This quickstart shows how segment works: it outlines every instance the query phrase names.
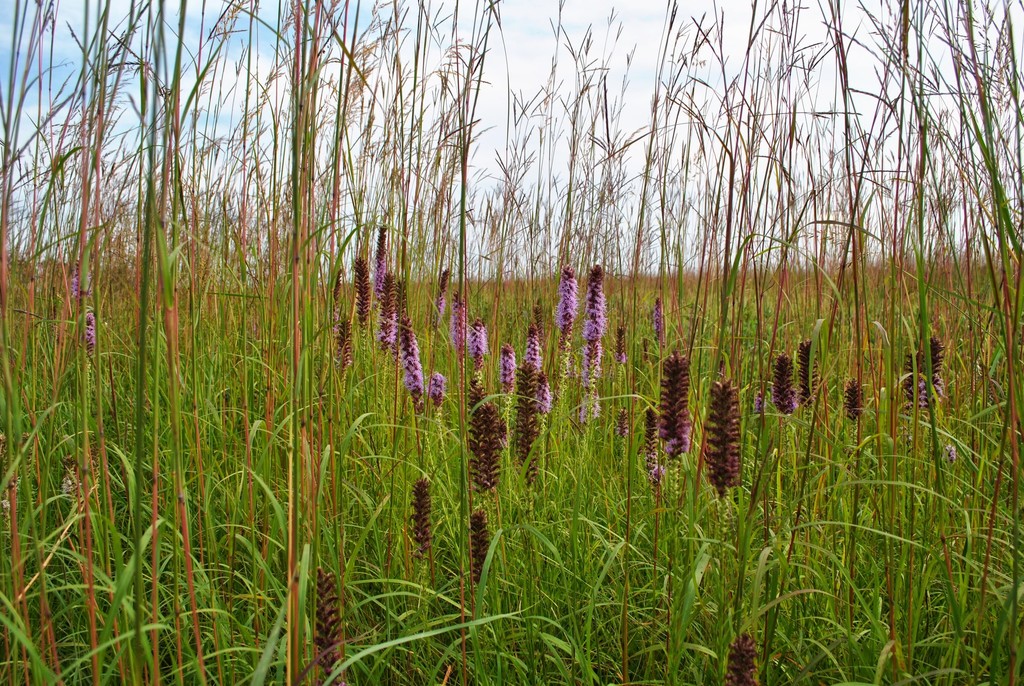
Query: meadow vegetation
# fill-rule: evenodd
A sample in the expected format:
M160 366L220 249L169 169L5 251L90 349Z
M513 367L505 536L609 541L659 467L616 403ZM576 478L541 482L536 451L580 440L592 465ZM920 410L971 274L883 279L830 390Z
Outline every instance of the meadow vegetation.
M551 68L533 93L510 93L506 119L488 122L477 108L502 45L501 3L283 3L273 8L244 0L204 8L198 29L171 2L87 2L65 45L66 9L53 0L14 0L8 61L0 82L0 682L14 684L861 684L1016 684L1022 672L1020 450L1022 410L1024 159L1018 2L910 0L854 8L848 3L755 3L742 13L690 17L682 6L667 6L646 122L625 121L628 78L613 21L605 35L553 26ZM499 131L505 142L495 161L481 156L480 140Z

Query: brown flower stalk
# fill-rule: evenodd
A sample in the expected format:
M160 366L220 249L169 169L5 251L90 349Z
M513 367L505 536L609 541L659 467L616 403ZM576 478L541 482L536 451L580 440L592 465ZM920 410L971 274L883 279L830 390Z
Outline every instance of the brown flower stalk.
M488 521L486 512L482 509L477 509L470 515L470 548L472 580L474 584L479 583L490 544L490 533L488 529Z
M414 483L412 491L412 537L417 546L413 554L417 558L422 558L430 549L432 542L431 514L432 510L429 482L426 477L422 477Z
M515 452L518 464L522 466L526 464L526 480L528 484L532 484L536 478L538 470L538 464L536 456L531 454L531 448L539 433L539 425L537 419L537 406L536 397L537 393L538 371L529 365L524 365L517 370L516 379L517 400L515 426Z
M740 422L738 391L730 380L714 382L710 391L710 406L707 427L708 434L707 463L710 481L717 490L719 497L724 497L728 489L739 484L740 464L739 454Z
M342 624L340 619L335 574L318 567L317 573L315 631L314 642L320 671L319 684L324 684L337 663L340 656L339 648L342 640Z
M496 404L492 401L482 402L485 396L481 382L475 378L470 381L469 398L471 412L469 420L468 443L470 454L468 465L472 487L478 491L493 491L498 485L500 478L500 454L503 447L506 431L504 421Z
M369 271L367 261L362 257L356 257L354 265L354 278L356 306L357 317L360 324L364 329L368 325L371 308L371 292Z

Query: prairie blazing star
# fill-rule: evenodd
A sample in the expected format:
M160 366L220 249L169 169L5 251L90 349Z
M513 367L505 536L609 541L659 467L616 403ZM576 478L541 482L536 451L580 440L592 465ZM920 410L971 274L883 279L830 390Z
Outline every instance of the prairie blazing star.
M555 325L559 330L564 341L568 340L576 315L578 304L577 284L575 272L572 267L567 265L562 268L559 290L559 299L555 314Z
M536 300L533 311L533 319L532 323L536 326L540 335L543 335L544 329L544 311L540 300Z
M585 314L585 320L583 325L582 338L589 343L600 341L604 334L607 326L605 296L603 290L604 271L600 265L595 265L591 270L588 281Z
M916 404L919 409L928 409L931 404L932 397L928 387L927 377L924 367L925 356L919 352L916 357L916 368L915 364L915 356L907 353L905 364L904 390L908 405Z
M793 386L793 365L792 360L788 354L783 352L776 357L774 362L771 395L772 402L781 413L788 415L793 414L797 406L797 399L796 392Z
M376 249L374 279L375 297L381 302L386 296L386 288L385 277L388 272L387 265L387 228L383 225L379 227Z
M929 349L931 360L932 384L939 399L945 396L944 392L945 388L942 373L944 358L944 343L937 337L934 336L930 338Z
M369 269L365 258L361 257L356 257L354 264L354 279L356 302L356 312L360 325L365 328L368 322L371 308L371 294L369 273Z
M397 319L396 285L392 274L388 271L382 279L383 289L379 317L378 340L383 350L396 351Z
M677 351L666 358L663 367L661 387L659 435L665 442L665 449L668 457L675 457L690 450L692 422L688 406L689 384L689 359Z
M502 391L509 394L514 388L516 369L516 358L514 348L507 343L502 345L500 353L500 365L499 374Z
M659 488L666 469L659 463L658 454L657 429L657 414L653 408L648 408L645 413L645 424L642 451L645 461L645 467L649 482L654 489Z
M585 342L583 355L582 379L584 388L591 388L593 382L601 374L601 359L603 354L602 339L607 325L605 296L603 290L604 271L600 265L595 265L591 270L588 281L585 314L582 335ZM581 410L581 422L583 415L583 410ZM596 402L594 404L596 417Z
M325 683L340 657L339 649L342 639L342 624L340 618L335 574L318 567L316 585L316 608L314 642L319 659L319 666L321 673L318 683Z
M440 321L445 312L447 300L447 293L450 276L450 270L446 269L442 271L439 282L438 293L435 304L437 321Z
M954 463L957 459L957 451L955 445L951 444L946 444L944 451L946 461L950 464Z
M342 271L340 267L336 274L332 291L332 302L334 310L334 316L335 320L339 319L341 315L341 298L343 283L343 276Z
M665 336L664 317L663 306L661 297L657 297L652 312L652 322L653 328L659 347L663 346L665 341Z
M486 512L482 509L477 509L471 514L469 527L470 541L471 572L473 583L479 583L490 544L490 533L488 529L488 520Z
M353 359L351 339L350 323L348 319L339 319L336 323L334 328L335 340L335 363L343 370L348 368L352 365Z
M421 558L428 552L432 543L432 535L431 516L432 506L428 478L422 477L414 483L412 491L412 538L416 544L416 548L413 553L414 557Z
M535 369L540 370L542 366L542 357L539 330L535 324L531 324L528 331L526 349L523 361L523 365L532 367Z
M469 400L471 413L469 418L468 445L470 453L468 464L470 480L474 490L481 492L494 490L499 483L500 471L500 455L506 439L506 428L497 406L492 400L485 400L484 390L478 378L473 378L470 383Z
M742 634L734 640L730 646L725 681L725 686L757 686L756 669L756 658L757 648L753 639L747 634Z
M621 438L625 438L629 436L630 431L629 420L629 414L627 408L620 408L616 418L615 435Z
M758 414L762 414L764 411L764 396L763 392L759 391L756 395L754 399L753 408L754 413Z
M709 472L709 480L716 489L719 497L723 497L729 488L738 485L740 469L739 456L739 439L740 423L738 393L736 388L729 380L715 382L710 389L710 406L707 427L707 448L706 461Z
M616 344L615 359L618 364L623 365L627 363L626 344L626 330L624 325L618 325L616 333Z
M460 292L456 291L453 295L450 323L450 336L453 347L458 355L462 355L466 346L467 324L467 316L464 302Z
M515 455L520 466L526 465L526 479L528 484L532 484L537 476L538 469L537 456L531 454L531 449L539 433L539 426L537 421L538 405L536 400L537 392L538 371L531 367L525 366L517 371L516 386L517 400L515 424Z
M88 311L85 315L85 325L84 338L87 352L90 356L94 353L96 344L96 321L94 313L92 311Z
M403 317L401 329L401 353L404 372L404 385L413 398L414 407L418 410L422 409L422 398L424 390L424 381L422 367L420 360L418 344L410 321L407 317Z
M856 379L851 378L847 380L844 389L844 408L847 418L853 421L857 421L863 410L863 394L861 386Z
M70 287L72 299L78 301L91 295L91 288L83 288L81 285L81 277L80 268L77 264L73 270Z
M550 413L553 401L551 389L545 372L540 372L538 376L537 383L536 406L539 414L546 415Z
M798 347L798 356L799 402L803 404L807 403L811 398L814 392L818 382L818 366L816 361L812 364L811 358L812 346L812 341L808 339L801 342Z
M434 404L438 408L444 401L446 389L446 378L439 372L434 371L431 375L428 382L427 391L427 395Z
M489 353L487 330L483 320L478 317L473 323L470 329L469 334L468 346L470 355L473 360L476 369L480 369L483 364L483 357Z

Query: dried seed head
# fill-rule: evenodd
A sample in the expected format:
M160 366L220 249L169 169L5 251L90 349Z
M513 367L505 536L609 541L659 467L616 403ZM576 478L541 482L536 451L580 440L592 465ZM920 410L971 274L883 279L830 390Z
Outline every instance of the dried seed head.
M488 529L488 522L486 512L482 509L477 509L471 514L469 531L470 535L470 550L472 579L474 584L479 583L490 544L490 533Z
M615 430L615 435L624 438L629 436L630 429L629 422L629 414L627 408L620 408L617 415Z
M781 413L789 415L796 411L797 403L796 391L793 387L793 361L787 353L783 352L776 356L773 367L773 377L771 393L772 402Z
M382 350L396 351L397 338L397 319L396 284L392 274L388 271L382 278L381 296L381 305L379 316L378 340Z
M676 350L664 360L661 387L659 435L666 443L665 449L669 457L675 457L690 450L692 423L688 406L689 382L689 359Z
M506 428L497 405L491 400L484 401L485 395L481 382L477 379L472 379L470 386L470 406L471 410L467 441L470 454L468 465L472 487L479 492L492 491L497 487L500 477L500 455L506 439Z
M863 409L863 392L860 384L855 378L851 378L846 381L844 389L844 409L847 417L852 421L856 421L862 413Z
M818 380L818 373L817 362L815 361L812 368L811 354L812 352L812 341L808 339L801 342L798 347L799 402L803 404L809 401L815 390Z
M757 686L756 669L756 644L748 634L740 634L730 646L725 686Z
M615 354L616 362L623 365L627 363L626 342L626 330L625 326L620 324L617 328L616 333L616 350Z
M343 639L342 624L340 618L335 574L318 567L316 590L316 623L314 640L320 672L318 683L324 684L338 661L340 654L340 646Z
M531 448L539 433L539 427L537 419L537 380L538 372L530 366L523 366L517 372L517 398L515 428L515 455L520 466L526 464L526 479L528 484L532 484L537 476L538 464L536 455L531 455Z
M715 382L711 387L709 415L707 425L708 434L706 459L709 472L709 480L716 489L720 498L724 496L728 489L739 484L740 463L739 456L740 418L738 392L735 386L728 380Z
M371 295L369 273L368 265L365 258L361 257L356 257L354 264L354 278L356 301L356 311L358 320L361 326L365 328L368 324L371 306Z
M540 300L536 300L533 310L532 324L537 328L539 336L542 336L544 331L544 311Z
M417 546L413 553L415 557L422 558L430 549L432 542L432 533L431 518L432 506L428 478L422 477L414 483L412 491L412 537Z
M339 267L334 281L332 293L332 302L336 319L340 315L340 304L343 280L342 282L342 271Z
M350 321L344 318L338 320L334 327L335 341L335 362L343 371L351 367L353 360L350 326Z
M657 412L652 408L648 408L645 413L645 420L644 441L642 450L645 460L645 466L649 482L655 490L659 488L664 475L665 469L660 463L658 453L657 426Z
M403 382L412 397L414 406L418 412L422 408L422 398L424 390L424 381L417 340L408 316L403 316L401 328L401 354L404 373Z

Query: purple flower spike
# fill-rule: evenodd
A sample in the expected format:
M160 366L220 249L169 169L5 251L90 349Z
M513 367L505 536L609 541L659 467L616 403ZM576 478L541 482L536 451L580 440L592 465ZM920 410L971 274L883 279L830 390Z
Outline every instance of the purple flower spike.
M542 371L538 377L536 398L537 410L540 414L549 414L552 408L552 392L546 375Z
M649 483L655 488L659 487L663 479L666 470L665 466L654 461L653 463L648 462L648 475Z
M442 273L440 279L437 298L435 303L437 312L436 316L439 322L444 315L447 302L447 294L450 277L450 271L446 268Z
M586 308L582 336L586 342L591 343L600 341L604 334L607 326L605 296L603 290L604 271L600 265L596 265L592 268L588 281Z
M511 345L507 343L501 346L500 359L500 381L503 393L510 393L514 388L516 368L516 359L515 352Z
M96 322L94 313L90 311L85 314L85 330L84 335L87 352L90 356L94 353L96 344Z
M393 275L389 272L382 278L383 292L379 314L378 340L382 349L397 352L396 346L397 338L397 318L396 287Z
M601 375L601 364L603 353L603 347L600 340L585 344L583 351L581 375L582 384L585 388L589 388L592 384Z
M483 358L489 351L487 333L486 327L481 319L477 318L473 323L469 333L468 348L476 368L480 368L483 362Z
M422 397L424 389L424 382L417 341L408 317L403 317L401 332L401 347L402 363L404 371L404 385L413 398L414 406L419 410L422 406Z
M386 227L382 226L379 229L376 250L374 280L375 295L379 302L384 298L386 290L385 285L385 278L387 271Z
M559 298L555 315L555 324L562 334L563 338L567 338L570 333L575 320L578 303L577 298L577 283L574 270L569 265L562 268L559 290Z
M429 378L427 395L437 408L442 404L445 397L446 387L446 378L439 372L434 371Z
M662 299L658 297L655 302L652 315L652 319L653 327L659 346L663 346L665 341L664 318Z
M759 392L755 397L753 407L754 413L758 414L762 414L764 411L764 396L763 392Z
M529 328L525 353L523 361L524 366L528 366L540 371L542 365L542 356L539 329L532 323Z
M465 305L460 292L456 291L453 296L451 309L450 330L450 335L453 347L460 356L464 351L466 346L467 318L465 309Z

